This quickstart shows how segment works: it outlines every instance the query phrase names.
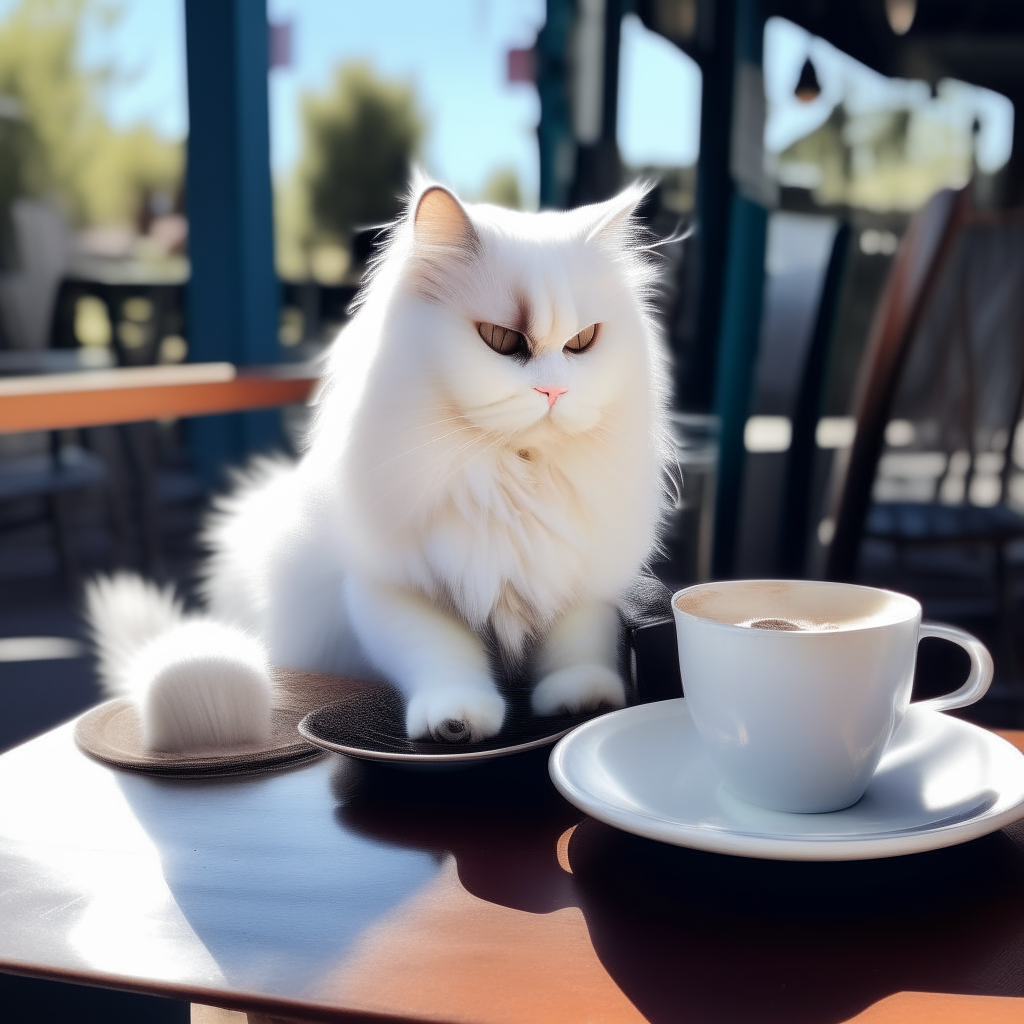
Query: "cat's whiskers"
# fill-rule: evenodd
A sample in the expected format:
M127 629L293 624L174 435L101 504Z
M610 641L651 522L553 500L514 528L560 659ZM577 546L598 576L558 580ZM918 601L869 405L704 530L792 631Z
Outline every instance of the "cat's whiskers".
M477 429L474 424L467 423L444 434L433 437L424 442L409 449L407 449L391 457L378 463L378 467L384 466L401 459L415 452L453 436L466 430Z
M473 426L464 413L459 412L436 420L407 425L402 435L421 435L432 428L444 426L451 423L459 423L469 426Z
M464 459L460 465L453 467L448 478L464 471L472 461L487 453L500 445L507 443L508 439L507 435L499 434L483 448L470 454ZM460 451L453 454L461 454L462 451L466 451L471 446L465 445Z
M513 393L486 403L480 404L467 409L467 413L481 412L498 406L521 397L520 392L516 391Z
M412 472L421 476L442 461L457 456L489 435L482 432L450 450L443 451L430 460L412 467ZM379 495L377 499L378 503L390 499L394 494L398 487L408 482L408 478L403 477L395 480L394 484L387 490ZM481 430L472 424L467 424L466 429L473 428ZM460 431L456 430L451 432L450 436ZM454 472L460 471L457 466Z
M486 447L478 451L472 453L459 464L453 467L441 480L442 485L447 484L451 479L464 471L473 460L486 453L501 444L507 442L508 438L506 435L498 435ZM466 444L451 454L458 455L467 450L472 445Z
M459 412L452 415L436 420L419 423L409 427L409 432L426 430L432 427L444 425L451 422L461 421L468 421L465 412Z
M620 431L614 430L608 426L605 421L601 420L590 429L590 436L598 436L613 441L620 441L629 442L631 439Z
M494 401L475 406L466 410L466 415L482 419L486 422L494 419L509 411L515 409L516 404L521 405L525 396L519 391ZM497 432L507 436L512 430L506 423L501 423L495 426L481 426L481 429L486 429L490 432ZM546 417L542 416L539 419L525 425L518 423L513 426L517 430L528 429L542 421Z

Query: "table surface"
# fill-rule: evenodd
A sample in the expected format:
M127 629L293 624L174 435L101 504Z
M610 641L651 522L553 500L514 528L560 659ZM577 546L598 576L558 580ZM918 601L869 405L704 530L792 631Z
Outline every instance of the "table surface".
M64 365L52 360L46 370L29 374L19 373L16 367L25 363L6 363L0 361L0 434L117 424L264 408L307 401L321 370L318 362L294 363L239 367L226 362L93 369L86 364Z
M807 1022L1021 1020L1024 990L1024 828L1016 827L953 849L911 857L845 864L800 864L747 860L678 849L632 837L586 818L556 795L547 779L545 757L532 755L469 770L429 774L368 767L332 754L299 769L235 780L164 781L109 769L78 751L70 723L0 756L0 970L161 994L224 1007L314 1019L480 1022L484 1024L667 1021ZM1006 735L1020 747L1024 733Z

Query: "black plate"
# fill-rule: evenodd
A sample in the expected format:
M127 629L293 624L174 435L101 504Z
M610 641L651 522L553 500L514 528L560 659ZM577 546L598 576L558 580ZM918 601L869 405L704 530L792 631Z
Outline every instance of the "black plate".
M484 761L550 745L577 726L611 709L603 707L585 714L539 717L532 714L527 700L509 700L505 725L497 736L478 742L450 743L407 739L405 728L405 705L402 696L391 688L382 687L373 690L360 692L307 714L297 726L304 739L323 748L367 760L409 764L450 763Z

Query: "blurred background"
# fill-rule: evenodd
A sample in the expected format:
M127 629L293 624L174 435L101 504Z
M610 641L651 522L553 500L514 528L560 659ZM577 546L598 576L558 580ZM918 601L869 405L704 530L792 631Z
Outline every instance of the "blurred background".
M1024 90L1024 10L987 0L865 0L843 5L784 0L265 0L0 0L0 404L27 378L80 374L85 389L97 371L209 362L308 365L343 326L380 226L396 215L414 164L455 188L462 197L532 211L601 200L638 175L658 182L642 213L652 232L690 236L665 248L666 287L658 308L675 363L681 497L660 575L673 586L708 578L805 576L873 582L917 594L929 615L978 631L997 656L997 686L970 715L995 724L1024 725L1019 579L1024 550L1024 436L1018 428L1024 384L1024 178L1015 103ZM193 593L198 520L229 469L257 450L295 450L306 419L304 406L32 432L0 425L0 750L72 716L99 699L79 614L80 584L92 572L130 566ZM942 688L963 670L956 656L929 640L922 649L923 675Z

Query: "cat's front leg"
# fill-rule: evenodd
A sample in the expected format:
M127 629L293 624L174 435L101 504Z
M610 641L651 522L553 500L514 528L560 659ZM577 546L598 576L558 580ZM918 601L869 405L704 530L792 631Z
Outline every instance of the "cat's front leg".
M593 709L602 704L618 707L625 705L625 686L616 667L620 624L616 608L608 602L588 601L575 606L557 622L546 638L539 666L539 680L533 691L531 701L534 712L539 715L551 715L563 712L577 713Z
M476 635L464 623L419 594L399 588L349 576L344 587L348 615L367 657L407 695L406 728L410 739L431 737L447 741L477 741L497 734L503 724L506 706L494 683L484 648Z

